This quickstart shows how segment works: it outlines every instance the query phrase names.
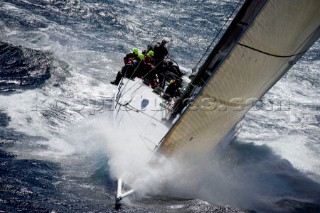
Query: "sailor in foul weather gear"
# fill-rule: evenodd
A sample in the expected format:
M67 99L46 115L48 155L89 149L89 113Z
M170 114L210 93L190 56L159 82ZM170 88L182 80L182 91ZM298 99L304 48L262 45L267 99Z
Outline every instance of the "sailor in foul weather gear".
M137 62L132 62L127 64L122 67L121 71L118 72L115 80L111 82L110 83L114 85L118 85L123 77L132 78L132 76L134 72L135 68L134 63L135 63Z
M167 42L166 40L162 40L161 43L159 42L155 45L153 50L155 59L157 60L155 61L162 61L165 57L166 56L168 55L168 51L166 47L164 46L168 43Z
M184 75L180 70L179 66L173 63L170 59L166 59L164 62L164 74L165 82L169 82L171 80L176 80L176 83L178 87L181 87L182 79L181 77Z
M146 68L145 57L143 54L139 54L137 60L137 62L134 73L133 72L132 78L138 77L139 78L143 77Z
M114 85L118 85L122 77L132 78L134 73L135 68L139 59L138 54L139 56L138 52L139 52L137 48L133 48L131 52L125 55L124 60L125 65L122 67L121 71L118 72L115 80L111 82L110 83Z
M180 95L179 88L178 88L176 80L170 80L170 82L165 91L163 97L164 99L169 100L171 98L176 97Z
M164 83L163 73L163 62L164 58L168 55L168 51L166 47L164 46L168 43L167 42L166 40L162 40L161 43L159 41L154 47L154 51L153 49L155 62L157 76L158 76L160 87L162 87L163 89L165 82Z
M145 72L143 76L144 80L144 82L148 85L149 85L153 88L157 86L158 85L157 80L156 72L152 57L148 55L146 56L145 57L145 63L146 67L145 68Z
M138 56L138 52L139 52L137 48L133 48L132 50L133 51L127 54L126 55L123 60L124 60L124 64L127 64L130 58L137 58Z

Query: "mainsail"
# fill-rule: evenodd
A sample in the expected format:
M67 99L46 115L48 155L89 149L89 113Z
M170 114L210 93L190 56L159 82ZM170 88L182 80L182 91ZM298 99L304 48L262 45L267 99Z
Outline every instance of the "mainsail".
M185 92L172 115L172 121L179 112L181 115L163 139L157 150L159 153L169 156L178 152L202 152L210 149L220 142L236 125L253 105L255 101L261 98L295 63L310 47L320 36L320 0L248 0L244 4L222 38L198 72L195 78Z

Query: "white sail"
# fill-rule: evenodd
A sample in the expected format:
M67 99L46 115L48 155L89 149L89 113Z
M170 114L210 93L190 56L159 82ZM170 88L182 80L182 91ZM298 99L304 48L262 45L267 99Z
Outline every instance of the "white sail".
M231 34L231 39L226 39L226 44L221 44L220 48L222 52L216 51L216 55L205 63L203 72L208 72L210 75L191 105L186 105L182 114L175 124L164 138L158 149L159 153L169 156L178 152L188 153L193 152L202 153L213 148L217 144L229 133L253 105L254 100L260 99L292 66L309 48L319 37L320 30L320 0L273 0L265 1L257 0L255 1L247 1L245 7L251 6L250 11L242 8L239 13L238 22L234 22L234 27L243 26L239 36L233 39Z

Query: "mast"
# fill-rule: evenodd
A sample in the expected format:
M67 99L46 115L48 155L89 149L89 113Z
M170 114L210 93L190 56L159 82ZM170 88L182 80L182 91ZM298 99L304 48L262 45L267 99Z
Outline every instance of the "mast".
M170 119L174 120L180 112L181 115L161 142L157 150L159 153L169 156L176 152L193 152L202 153L218 144L224 137L228 135L249 109L283 76L320 36L320 0L247 0L219 42L200 69L195 78L187 88L176 107Z
M192 81L188 86L185 91L182 95L179 101L175 106L173 111L169 119L172 122L175 118L183 109L187 104L189 99L194 91L196 87L202 87L208 80L216 70L218 66L237 42L240 37L245 31L267 1L268 0L247 0L243 5L216 46L211 52L204 63L199 69L196 75Z

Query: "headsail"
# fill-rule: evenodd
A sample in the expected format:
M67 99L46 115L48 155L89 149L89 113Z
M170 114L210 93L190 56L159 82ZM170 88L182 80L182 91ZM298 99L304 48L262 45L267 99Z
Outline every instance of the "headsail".
M176 152L183 151L197 151L202 152L211 148L222 140L233 128L253 105L254 101L260 99L295 63L320 36L320 0L248 0L244 4L218 44L199 71L195 79L187 89L181 101L176 107L182 114L164 138L157 150L162 154L169 156ZM194 99L191 105L186 102L189 98ZM201 88L199 92L195 92L198 86ZM174 119L175 111L172 118Z

